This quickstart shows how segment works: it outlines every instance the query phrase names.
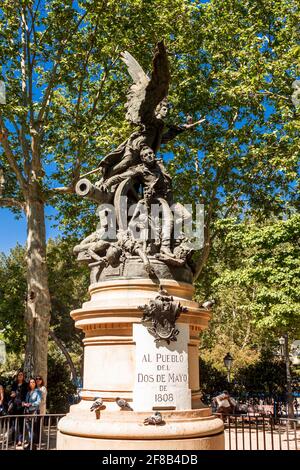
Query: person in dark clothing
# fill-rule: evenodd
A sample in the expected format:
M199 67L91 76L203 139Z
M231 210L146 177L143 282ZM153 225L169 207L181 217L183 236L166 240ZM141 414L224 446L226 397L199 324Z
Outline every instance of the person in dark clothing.
M12 385L9 404L8 405L8 411L10 415L24 415L24 408L23 403L25 402L28 389L28 383L26 382L24 372L20 369L17 374L16 379ZM17 446L22 445L22 435L23 423L20 418L15 421L14 430L16 434Z
M24 402L26 398L26 395L28 391L28 384L25 379L24 372L20 369L17 374L16 380L12 383L10 398L11 396L12 408L13 414L23 414L24 410L24 407L22 406L22 402Z

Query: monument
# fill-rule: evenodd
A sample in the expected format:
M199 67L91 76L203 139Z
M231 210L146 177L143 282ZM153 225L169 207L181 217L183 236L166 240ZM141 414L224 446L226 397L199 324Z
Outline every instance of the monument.
M81 403L72 406L69 413L59 421L57 449L102 449L117 450L144 449L224 449L223 422L211 414L210 409L201 403L198 349L200 331L206 328L210 317L209 311L193 301L193 255L195 247L189 230L183 229L190 226L191 214L184 206L173 201L172 181L157 153L162 145L198 123L191 123L180 126L166 125L164 121L168 108L166 100L170 78L167 53L164 44L159 42L154 53L152 73L150 79L135 59L126 51L122 57L134 82L129 91L126 118L139 129L101 161L100 167L86 175L101 175L95 183L86 178L79 180L76 187L77 194L97 202L99 222L95 231L73 248L79 261L88 264L91 273L90 300L71 313L77 328L84 330L84 377Z

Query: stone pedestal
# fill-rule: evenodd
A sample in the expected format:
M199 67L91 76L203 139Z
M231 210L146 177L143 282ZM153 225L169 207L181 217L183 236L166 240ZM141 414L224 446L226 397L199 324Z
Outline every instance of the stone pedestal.
M111 450L148 449L224 449L223 421L211 415L210 409L205 407L200 400L198 347L199 343L199 332L206 328L210 317L209 313L192 300L193 288L192 284L166 279L160 279L160 285L189 311L181 314L176 323L179 333L176 341L155 343L153 337L141 323L142 313L139 307L156 298L158 291L158 282L150 279L125 279L120 277L92 284L90 290L91 300L83 304L82 308L71 313L77 328L81 328L85 334L84 345L84 377L81 403L72 406L67 416L59 421L57 449L107 449ZM147 426L143 424L145 418L153 414L155 410L159 410L163 417L165 424L160 426ZM104 401L104 407L97 416L89 409L95 397L101 397ZM118 396L129 402L134 411L121 411L115 401Z

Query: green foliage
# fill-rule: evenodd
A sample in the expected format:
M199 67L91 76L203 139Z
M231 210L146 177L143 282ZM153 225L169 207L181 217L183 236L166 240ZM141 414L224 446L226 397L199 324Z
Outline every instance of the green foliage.
M70 316L70 312L75 309L81 307L81 304L86 300L88 295L89 275L88 270L78 263L73 253L72 248L75 244L75 240L64 240L59 239L48 241L47 250L47 257L49 273L49 285L52 309L51 316L51 326L56 335L69 347L74 348L77 352L77 347L81 345L82 334L75 329L74 322Z
M41 167L36 175L45 201L59 208L62 216L60 220L67 230L79 232L88 230L87 223L95 220L89 204L71 196L62 197L51 189L60 183L70 187L79 174L99 165L99 159L115 146L119 144L130 131L124 117L125 92L129 85L129 78L125 66L120 60L120 52L126 50L132 51L145 69L149 70L155 43L163 38L170 42L170 53L174 54L177 35L183 37L190 18L190 2L180 0L156 1L145 3L141 1L114 2L110 1L97 2L69 0L63 3L45 0L26 0L20 7L17 3L3 0L0 10L0 36L2 40L0 64L7 91L7 104L1 108L9 133L10 147L26 178L28 165L31 160L31 141L34 131L38 136L38 155ZM5 197L13 196L22 199L18 184L3 152L0 157L6 176ZM26 58L22 69L21 57L24 52ZM25 50L21 41L26 43Z
M199 360L200 376L200 386L202 395L204 400L209 400L216 395L226 389L228 389L228 384L226 374L217 369L210 361L206 361L200 358Z
M190 141L190 136L184 135L178 144L173 146L174 160L170 163L180 198L202 202L212 210L211 221L217 220L229 213L255 212L259 216L272 213L280 213L286 200L295 199L296 193L288 182L297 179L297 164L299 148L299 115L291 100L292 83L299 73L298 64L298 47L295 40L300 11L296 2L250 1L229 0L224 2L212 1L201 4L193 1L192 24L192 34L185 38L177 58L181 66L175 67L176 95L174 100L176 109L180 108L195 115L199 113L207 118Z
M299 46L295 40L298 34L299 10L296 0L289 2L227 0L221 3L214 0L203 3L178 0L165 1L81 2L24 1L20 10L15 3L4 0L0 12L0 32L3 42L0 57L3 78L7 86L7 105L1 108L9 130L9 142L22 170L26 174L26 151L31 152L32 120L39 137L39 152L42 168L37 177L44 201L60 210L58 218L67 233L74 233L78 237L94 228L97 219L90 204L72 196L51 191L57 185L71 186L79 175L98 166L100 159L133 131L125 121L125 94L130 82L126 68L119 59L121 51L128 49L148 72L151 66L151 59L155 42L159 39L166 40L172 70L170 122L184 122L188 112L196 119L205 115L205 121L192 132L182 134L174 145L161 149L172 175L177 198L187 202L202 202L206 208L206 242L208 247L220 229L219 221L232 216L241 219L254 213L258 221L267 216L281 215L287 203L291 210L297 202L297 166L299 147L299 112L291 101L293 79L297 78ZM22 92L22 76L20 69L22 11L27 24L28 62L25 66L26 93ZM3 154L0 159L6 175L5 196L19 196L19 186ZM97 174L90 179L99 179Z
M234 359L231 372L231 378L234 378L237 371L242 368L254 363L259 359L259 354L256 349L250 345L242 347L238 344L234 343L228 334L228 329L232 327L228 321L222 324L223 330L224 331L220 332L221 328L212 334L212 326L211 328L202 339L200 350L200 357L206 362L210 363L220 372L227 375L227 371L223 359L228 351ZM213 336L213 345L208 345L207 336Z
M73 395L76 393L76 388L70 378L70 374L69 370L66 366L65 361L62 360L60 356L53 354L48 356L48 383L47 406L47 413L65 413L69 411L69 407L72 402Z
M88 272L77 263L72 251L70 243L65 240L49 240L47 248L47 257L49 272L49 286L52 304L51 319L51 328L55 334L65 345L70 353L80 358L82 353L81 341L82 337L81 332L75 329L74 322L70 316L70 311L81 306L87 295L88 282ZM24 258L24 247L17 246L6 256L2 254L0 260L0 329L8 351L19 353L24 351L25 340L24 333L24 315L26 291L26 270Z
M0 253L0 329L4 329L3 335L6 342L8 352L13 351L19 353L24 349L24 313L26 293L27 289L26 284L26 276L24 264L24 250L21 246L17 245L8 256Z
M70 310L80 307L87 291L88 281L86 271L83 271L76 261L69 244L62 240L49 240L47 251L47 255L49 270L49 284L52 302L51 327L57 336L66 346L79 376L81 375L81 361L82 357L81 334L74 328L74 322L70 317ZM26 273L23 247L18 246L7 256L1 255L0 270L0 323L1 337L5 342L8 353L6 363L1 366L0 371L1 380L6 386L10 385L17 370L23 366L24 360L23 354L25 345L24 326L24 314L26 290ZM70 370L65 358L54 342L51 341L48 359L49 370L48 375L48 412L63 413L68 411L71 399L76 390L70 379Z
M148 72L150 67L153 48L157 40L164 39L167 44L172 72L170 95L171 109L170 122L184 122L188 112L196 119L201 115L207 119L193 133L184 133L174 145L161 150L169 159L171 150L174 158L169 162L178 199L206 203L208 224L213 228L214 221L233 211L254 211L259 215L281 211L286 201L296 199L297 186L289 185L296 179L299 144L299 115L291 100L293 80L297 77L299 47L295 39L298 33L299 9L296 0L289 2L227 0L221 3L215 0L203 3L180 0L158 1L92 2L83 0L79 2L24 1L20 10L14 2L4 0L0 6L0 32L3 43L0 55L2 74L7 86L7 105L1 108L9 125L11 147L26 173L24 138L30 155L30 118L39 134L40 155L43 169L38 175L44 199L60 210L60 221L67 232L87 232L88 222L94 225L95 219L88 203L67 195L63 197L49 190L59 183L70 187L75 177L98 166L100 159L130 133L124 110L125 94L130 82L126 68L119 59L120 52L128 49ZM20 70L22 10L26 21L29 57L25 65L26 97L22 91L22 76ZM20 196L18 186L3 154L0 159L7 173L5 196ZM49 99L45 108L45 90L49 90ZM23 144L17 131L21 125L23 134ZM39 122L37 114L44 110L42 118Z
M117 1L27 0L20 2L2 0L0 10L0 34L2 46L0 52L1 77L7 85L7 105L1 105L1 114L8 130L9 145L21 172L30 182L37 181L43 201L59 210L58 220L65 232L78 238L95 227L96 219L93 207L86 201L53 190L57 185L72 186L79 175L97 167L102 157L132 132L125 120L125 93L130 83L126 68L120 60L120 52L128 49L148 72L156 40L166 39L172 73L170 122L184 123L188 112L195 120L204 115L205 121L192 132L182 134L173 145L160 149L172 175L177 200L204 203L206 222L205 238L207 253L203 249L203 263L197 295L200 300L213 296L218 301L209 334L204 335L203 344L210 350L219 340L225 350L232 343L243 352L268 341L284 329L299 333L299 288L296 283L299 276L299 217L292 215L298 205L299 113L291 99L293 82L299 75L299 28L300 12L297 0L234 0L195 2L189 0ZM74 263L68 246L63 241L62 248L54 243L48 254L50 288L53 299L52 328L71 347L75 332L68 313L81 302L87 279ZM0 322L9 340L9 348L20 350L23 338L23 300L26 289L23 263L7 256L0 261ZM3 196L24 200L16 176L3 151L0 157L6 180ZM33 150L37 144L40 166L34 174L29 171ZM22 68L20 59L25 49L27 56ZM209 264L205 264L210 245L212 249Z
M297 340L300 332L300 319L299 312L300 290L299 286L300 258L299 246L300 220L299 215L295 214L285 220L266 220L263 224L251 219L246 219L242 222L232 219L227 219L219 222L219 233L212 251L210 260L205 271L203 282L198 284L197 293L199 299L203 299L204 295L216 298L216 305L208 332L204 333L202 346L208 351L223 344L225 349L233 351L234 344L240 351L239 356L243 350L250 347L259 350L273 348L273 342L285 332L289 332L290 336Z
M235 390L241 396L246 393L253 395L261 393L271 396L283 395L285 393L286 381L286 375L285 364L282 362L274 361L274 359L262 356L260 360L239 370L235 377L235 381L236 385Z
M215 360L206 360L200 359L200 385L204 400L210 402L211 398L215 396L226 389L230 389L231 394L240 398L248 396L256 396L261 395L277 397L283 397L286 392L286 374L285 363L277 360L268 352L263 352L254 362L242 365L240 361L234 362L230 386L228 383L224 367L222 371L215 366Z
M24 354L17 354L13 352L8 352L6 356L6 361L4 364L0 364L0 383L5 387L7 396L8 396L13 382L18 370L22 367L24 359Z
M250 309L254 324L261 329L270 329L279 333L288 329L295 334L299 333L300 321L299 313L300 291L299 281L300 269L300 249L299 245L300 227L300 216L296 214L287 219L267 223L263 226L258 226L253 223L246 223L241 227L232 227L232 231L227 233L226 240L229 246L232 242L235 246L235 254L239 250L240 254L244 254L234 268L230 270L224 270L221 278L216 281L216 285L221 284L226 287L236 285L252 293L251 303L243 308Z

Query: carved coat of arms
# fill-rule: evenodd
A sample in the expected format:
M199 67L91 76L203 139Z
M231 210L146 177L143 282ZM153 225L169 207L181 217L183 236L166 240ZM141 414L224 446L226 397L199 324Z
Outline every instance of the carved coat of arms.
M161 286L159 292L154 300L150 300L148 305L147 304L138 308L144 312L141 323L145 325L150 333L154 335L156 342L163 340L170 344L171 341L177 341L177 336L179 333L175 323L182 312L187 312L187 307L182 307L179 301L174 301L173 297L168 294Z

